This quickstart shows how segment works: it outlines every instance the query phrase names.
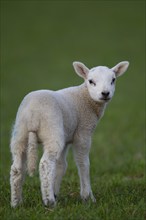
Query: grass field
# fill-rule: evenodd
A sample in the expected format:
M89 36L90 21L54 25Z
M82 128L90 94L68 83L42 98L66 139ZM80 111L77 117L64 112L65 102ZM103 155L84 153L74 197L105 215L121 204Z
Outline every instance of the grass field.
M0 218L4 220L33 219L45 220L50 219L59 220L63 219L76 220L146 220L145 205L146 192L145 175L145 66L145 1L31 1L1 1L1 126L0 175ZM10 134L12 124L15 119L17 109L23 97L30 91L47 88L54 90L74 85L79 85L82 81L73 71L72 62L76 60L84 62L87 66L92 67L96 65L102 65L113 66L117 63L123 60L130 60L130 66L128 72L119 79L115 96L110 104L93 137L92 147L90 156L91 166L91 179L93 191L97 200L97 204L92 204L90 201L85 204L82 203L79 196L79 180L71 150L68 156L68 169L62 183L57 205L55 209L44 208L41 199L39 177L38 171L34 178L27 177L25 182L23 191L24 199L23 205L15 210L10 207L10 195L9 174L11 162L11 157L9 147ZM38 154L41 155L41 148Z

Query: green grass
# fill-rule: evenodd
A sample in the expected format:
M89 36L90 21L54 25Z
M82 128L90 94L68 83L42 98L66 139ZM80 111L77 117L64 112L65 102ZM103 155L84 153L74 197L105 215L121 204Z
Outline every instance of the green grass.
M1 126L0 175L0 216L2 220L32 219L50 219L59 220L63 219L76 220L143 220L146 218L144 197L146 199L145 168L145 59L145 22L144 18L145 10L145 1L29 1L1 1ZM41 198L39 178L38 171L33 178L26 177L23 193L24 199L22 206L16 209L10 208L10 193L9 176L11 161L9 146L11 127L15 117L17 109L24 95L33 90L46 88L54 90L74 85L79 85L82 81L73 71L72 63L75 59L83 62L90 67L97 65L102 65L113 66L117 63L123 60L130 60L130 66L128 72L119 79L115 96L109 106L103 118L99 124L93 137L92 147L90 155L91 167L91 180L93 191L97 200L97 204L92 204L90 200L84 205L80 199L79 192L79 180L76 167L74 163L71 149L68 156L68 169L62 183L57 205L54 209L45 208L42 203Z

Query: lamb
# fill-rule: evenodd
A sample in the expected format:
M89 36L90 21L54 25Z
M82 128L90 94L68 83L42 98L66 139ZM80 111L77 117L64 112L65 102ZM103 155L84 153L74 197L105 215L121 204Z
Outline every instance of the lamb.
M39 165L39 171L41 186L42 199L45 206L54 206L56 203L56 196L58 195L62 178L65 173L67 166L66 157L69 144L73 144L74 157L77 165L80 179L80 194L83 201L90 199L94 202L97 202L91 190L89 170L89 155L91 143L91 136L99 120L103 115L107 105L114 95L116 78L124 73L127 69L129 65L129 61L122 61L112 68L101 66L95 67L89 70L82 62L74 62L73 66L77 74L84 79L84 83L78 86L71 87L56 91L46 90L40 90L32 92L25 96L18 110L15 123L13 130L10 144L13 161L10 173L11 197L11 206L15 207L22 202L22 187L26 171L26 169L31 177L36 169L37 153L37 145L39 141L43 146L43 153Z

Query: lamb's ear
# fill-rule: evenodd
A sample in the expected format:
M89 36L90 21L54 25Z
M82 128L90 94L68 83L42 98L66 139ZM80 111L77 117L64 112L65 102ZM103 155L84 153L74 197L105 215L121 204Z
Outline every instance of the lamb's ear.
M129 65L129 62L127 61L123 61L119 63L111 69L113 70L111 71L114 71L116 75L116 77L121 76L127 69Z
M74 68L76 73L81 77L85 79L86 79L89 72L89 70L83 63L79 62L73 62L73 66Z

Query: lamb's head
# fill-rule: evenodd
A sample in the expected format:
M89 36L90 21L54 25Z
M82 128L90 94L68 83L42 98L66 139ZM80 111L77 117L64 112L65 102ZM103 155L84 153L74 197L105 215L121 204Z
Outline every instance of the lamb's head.
M113 97L115 89L116 78L119 76L121 76L127 69L129 65L129 63L128 61L124 61L117 64L117 65L112 68L104 67L106 66L101 66L95 67L89 70L83 63L79 62L73 62L73 65L76 72L80 77L84 78L86 84L88 89L88 91L92 99L97 102L108 102Z

